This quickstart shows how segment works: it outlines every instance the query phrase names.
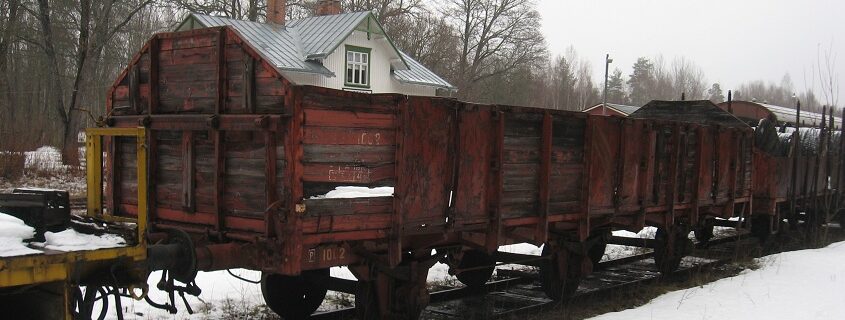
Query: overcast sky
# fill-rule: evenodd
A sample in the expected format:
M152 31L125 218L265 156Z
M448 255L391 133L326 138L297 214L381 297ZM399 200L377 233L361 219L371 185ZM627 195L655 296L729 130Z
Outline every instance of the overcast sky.
M543 18L542 29L553 55L563 54L568 46L573 45L580 56L591 61L597 84L604 81L604 54L609 52L614 60L610 69L620 68L627 77L638 56L651 57L662 54L668 65L674 57L683 56L689 58L704 70L708 83L719 82L725 91L750 80L761 80L779 83L785 74L789 73L797 90L812 86L810 76L816 61L819 48L823 51L830 47L837 59L835 72L839 78L839 106L845 101L845 1L840 0L575 0L538 0L538 8Z

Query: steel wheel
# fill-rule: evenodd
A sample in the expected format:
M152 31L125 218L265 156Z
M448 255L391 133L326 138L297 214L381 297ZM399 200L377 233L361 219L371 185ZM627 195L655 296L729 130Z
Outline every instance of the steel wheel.
M547 296L553 300L558 301L570 298L576 292L581 280L581 259L562 249L553 251L547 243L543 247L542 256L551 257L543 261L539 268L543 289ZM559 261L559 259L567 259L562 265ZM563 264L567 270L559 270ZM566 274L562 278L561 274Z
M771 219L775 218L771 216L760 216L753 218L751 226L750 231L752 235L760 240L761 244L766 244L768 240L773 233L772 223Z
M714 235L714 227L712 219L706 219L701 223L697 226L693 228L693 232L696 239L701 246L706 246L713 237Z
M480 250L470 250L465 252L458 266L459 270L472 269L457 273L456 276L460 282L469 287L481 287L490 279L495 269L495 261L490 255Z
M598 264L604 256L606 249L608 240L612 235L611 229L605 231L601 231L592 247L590 247L587 253L590 259L594 266Z
M358 281L355 297L355 309L357 318L363 320L380 319L381 312L379 308L379 304L376 289L376 285L374 281Z
M266 273L262 275L261 288L265 302L270 309L284 319L304 319L311 315L322 303L328 290L305 279L306 275L310 273L316 275L329 276L329 269L320 269L322 270L303 271L303 275L297 276L289 276L271 273Z
M681 260L687 252L690 242L687 236L688 232L684 232L689 229L678 227L674 227L672 231L668 231L664 228L658 228L655 237L658 243L657 247L654 250L654 258L658 271L664 274L670 274L679 268ZM669 234L669 232L674 232L674 236ZM671 235L674 239L669 239ZM672 247L670 251L670 244Z

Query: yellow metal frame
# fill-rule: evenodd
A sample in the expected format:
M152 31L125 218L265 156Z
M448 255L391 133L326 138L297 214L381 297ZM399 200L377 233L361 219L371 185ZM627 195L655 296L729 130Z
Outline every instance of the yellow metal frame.
M108 221L119 222L137 222L138 234L138 243L143 243L144 236L147 226L147 189L148 185L147 178L147 159L146 128L141 127L137 128L90 128L86 130L87 189L87 212L89 216ZM103 187L102 170L102 140L103 136L118 137L136 137L136 142L137 159L138 219L115 216L111 212L107 214L102 209L102 191ZM100 164L96 166L89 165L93 163Z
M136 223L138 239L135 246L84 251L56 253L0 258L0 288L28 285L35 285L61 281L66 283L66 287L70 287L68 280L74 269L87 262L99 262L130 258L135 261L145 260L147 255L146 243L144 239L147 227L148 212L147 201L147 133L145 128L88 128L86 133L87 187L88 187L87 202L88 215L97 218L109 221ZM102 137L135 137L137 142L137 164L138 208L137 219L113 216L111 212L107 214L102 211L102 158ZM66 318L70 316L69 309Z

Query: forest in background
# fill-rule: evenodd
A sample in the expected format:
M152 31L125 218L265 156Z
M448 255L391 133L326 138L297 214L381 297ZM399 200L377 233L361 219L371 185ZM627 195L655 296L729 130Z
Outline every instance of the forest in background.
M0 3L0 150L31 150L43 144L74 151L79 130L94 125L93 119L103 114L107 89L131 58L153 33L171 30L188 11L254 21L264 21L266 0L5 0ZM604 79L593 80L594 65L571 46L561 55L551 54L540 29L542 22L534 0L342 0L344 12L370 10L382 24L397 46L459 88L453 95L464 101L531 106L578 111L601 102ZM640 106L653 99L708 99L718 102L726 100L727 91L718 84L708 82L704 71L688 57L665 58L658 56L639 58L628 75L617 69L611 70L608 82L607 102ZM788 74L778 83L750 81L734 89L734 100L752 100L793 107L796 91L805 109L820 110L823 104L837 105L838 79L831 75L836 57L827 52L819 56L818 75L814 72L812 80L821 82L821 93L799 92ZM319 0L287 0L288 21L312 15ZM74 152L67 152L66 162L76 163Z

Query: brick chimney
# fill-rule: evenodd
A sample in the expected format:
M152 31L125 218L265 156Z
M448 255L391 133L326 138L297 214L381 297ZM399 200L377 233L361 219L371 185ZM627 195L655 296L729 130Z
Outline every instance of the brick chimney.
M266 23L272 23L281 25L285 25L286 15L286 0L267 0L266 19Z
M342 11L341 4L340 0L320 0L317 6L316 11L317 16L333 15L340 14Z

